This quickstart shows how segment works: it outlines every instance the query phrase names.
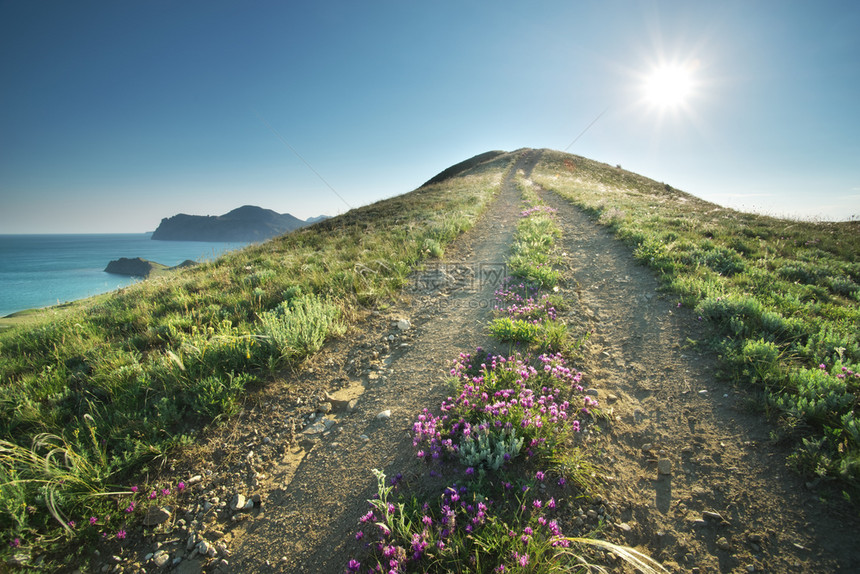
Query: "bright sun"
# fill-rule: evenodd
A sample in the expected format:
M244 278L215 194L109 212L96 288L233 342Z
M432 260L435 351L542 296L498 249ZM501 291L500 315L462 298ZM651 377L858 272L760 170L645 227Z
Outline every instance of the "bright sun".
M693 88L693 65L663 65L657 68L646 78L644 87L645 97L648 102L656 107L667 108L676 107L684 103L691 93Z

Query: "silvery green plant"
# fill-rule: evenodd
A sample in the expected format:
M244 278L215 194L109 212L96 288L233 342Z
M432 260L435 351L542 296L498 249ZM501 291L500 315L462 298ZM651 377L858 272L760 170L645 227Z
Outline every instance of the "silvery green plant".
M508 461L515 458L519 454L524 439L517 437L515 427L503 427L499 429L491 429L486 423L473 428L472 432L465 436L459 446L458 455L462 464L467 467L476 467L482 465L491 470L496 471Z

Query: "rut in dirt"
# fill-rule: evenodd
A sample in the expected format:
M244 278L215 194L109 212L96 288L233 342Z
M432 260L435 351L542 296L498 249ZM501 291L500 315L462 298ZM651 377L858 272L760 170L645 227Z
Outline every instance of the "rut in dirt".
M338 424L336 436L308 446L298 467L270 471L271 482L283 485L267 495L266 511L238 527L230 571L342 572L356 546L353 541L359 517L367 512L367 502L377 491L371 469L384 469L389 475L416 465L409 429L422 408L435 408L450 393L445 379L453 361L462 352L469 352L488 342L485 330L512 239L522 202L513 177L519 169L528 175L541 157L539 152L529 151L522 153L502 183L498 196L473 228L449 246L440 269L465 271L470 276L446 296L416 299L398 311L411 319L415 335L410 345L390 357L385 377L368 384L355 409ZM389 410L390 418L376 418L379 413Z
M628 248L581 212L551 192L541 191L542 198L557 210L564 232L563 243L570 272L568 290L574 292L585 326L594 332L584 348L584 382L598 389L604 408L613 410L607 434L589 439L608 477L607 494L623 510L611 536L618 542L639 547L671 570L681 572L860 572L860 552L855 534L860 531L856 512L844 511L836 504L822 504L817 493L806 488L802 479L785 466L787 451L769 441L770 428L762 413L748 408L752 399L714 375L718 369L713 352L700 348L708 335L692 311L678 307L676 299L658 294L658 283L651 271L635 262ZM657 470L661 458L664 472Z

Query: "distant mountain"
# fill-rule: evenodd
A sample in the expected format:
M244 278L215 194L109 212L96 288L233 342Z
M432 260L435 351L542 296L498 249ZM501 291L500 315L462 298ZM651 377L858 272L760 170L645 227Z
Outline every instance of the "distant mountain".
M219 216L205 216L181 214L163 219L152 235L152 240L235 242L260 242L326 218L328 216L320 216L304 221L289 214L280 214L274 211L255 206L246 205Z
M321 215L320 216L312 217L305 220L307 224L311 224L331 218L329 217L331 216Z

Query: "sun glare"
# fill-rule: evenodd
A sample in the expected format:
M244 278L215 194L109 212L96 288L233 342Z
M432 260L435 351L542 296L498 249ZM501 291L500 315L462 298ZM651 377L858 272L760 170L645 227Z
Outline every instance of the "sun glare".
M651 74L645 79L644 91L646 100L652 105L663 108L675 107L684 103L691 94L693 87L693 65L663 65L653 70Z

